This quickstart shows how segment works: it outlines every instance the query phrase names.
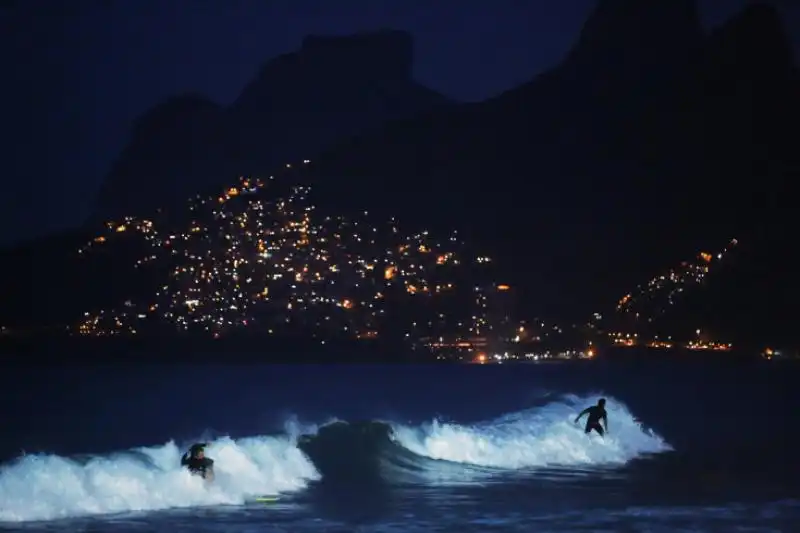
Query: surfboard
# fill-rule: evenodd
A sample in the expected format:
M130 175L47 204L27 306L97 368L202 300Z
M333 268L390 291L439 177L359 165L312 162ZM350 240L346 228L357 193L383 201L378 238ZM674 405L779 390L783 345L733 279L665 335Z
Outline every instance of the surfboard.
M252 501L260 503L270 503L275 502L279 500L279 496L260 496L252 499Z

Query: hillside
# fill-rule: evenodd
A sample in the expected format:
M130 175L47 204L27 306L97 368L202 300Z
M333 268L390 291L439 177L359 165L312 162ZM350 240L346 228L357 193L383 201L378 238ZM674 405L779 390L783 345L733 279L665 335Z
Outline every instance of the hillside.
M693 0L655 4L626 0L600 0L575 45L560 65L497 97L478 104L440 105L443 100L410 81L407 41L392 32L380 34L377 52L396 58L369 74L363 69L342 70L341 92L325 93L326 104L305 105L324 93L308 90L322 79L305 76L346 56L351 66L369 62L361 40L308 40L299 54L276 59L230 108L223 109L198 97L179 98L140 121L130 147L123 153L98 204L98 214L136 207L141 217L163 205L161 216L170 219L180 194L222 189L237 175L267 176L284 163L309 156L312 162L295 176L300 185L314 189L318 214L353 217L366 210L381 221L399 217L407 227L441 233L454 229L496 260L500 278L516 286L524 315L581 323L595 312L611 312L624 294L665 268L737 238L742 251L706 288L681 301L672 312L680 323L708 322L728 336L755 329L751 336L790 336L798 290L790 260L764 263L777 250L793 250L792 215L800 157L797 153L800 79L777 13L766 4L753 4L708 35L701 30ZM421 96L401 114L382 96L369 113L350 89L374 87L377 79ZM319 112L329 126L352 120L360 128L328 130L301 121L275 143L262 143L268 124L286 124L298 109L307 117ZM129 283L118 266L93 267L90 279L114 279L114 291ZM43 240L26 260L33 264L60 264L50 244ZM69 268L51 283L65 294L76 291ZM275 72L293 72L273 87L265 81ZM753 321L762 305L769 305L773 318ZM232 119L241 129L207 128L196 124L229 124ZM291 95L298 95L297 107L276 108ZM349 97L352 105L340 114L330 111ZM321 154L291 156L304 145ZM104 307L84 294L84 308ZM24 282L15 282L14 294L21 298ZM328 150L317 133L327 131ZM16 270L25 272L18 253Z
M793 127L800 116L797 72L778 17L770 6L754 4L709 35L701 33L693 2L648 3L621 1L600 1L572 51L560 65L517 88L481 104L450 108L430 117L387 126L380 134L363 135L315 159L308 180L325 189L339 210L367 207L392 212L414 211L426 223L456 224L516 271L515 283L526 288L527 300L547 316L580 317L595 311L604 302L615 302L633 282L714 244L760 232L764 220L783 216L793 208L795 190L789 177L798 169L797 129ZM346 182L349 195L334 194Z

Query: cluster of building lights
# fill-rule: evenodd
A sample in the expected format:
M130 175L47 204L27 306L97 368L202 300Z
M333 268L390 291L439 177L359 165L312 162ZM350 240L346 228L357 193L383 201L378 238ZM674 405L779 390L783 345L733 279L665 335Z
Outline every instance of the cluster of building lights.
M485 268L492 263L489 257L467 257L464 243L455 232L442 241L425 232L404 232L395 220L375 222L366 212L355 218L318 215L311 201L309 186L282 184L275 188L276 178L263 180L244 178L218 196L191 198L184 222L130 217L106 224L105 230L78 251L89 256L98 248L137 238L147 251L133 266L151 274L165 273L156 290L142 299L130 299L114 309L88 311L75 329L80 335L105 336L142 333L150 328L207 332L216 337L243 327L270 334L305 333L320 339L335 337L366 339L381 337L387 329L430 348L434 352L460 350L459 359L480 364L593 358L596 352L593 346L580 350L515 350L487 353L488 339L504 338L492 313L492 299L510 290L509 285L493 283ZM675 304L680 294L703 283L710 271L739 243L734 239L716 255L704 252L640 286L617 302L616 312L650 322ZM651 348L729 351L732 345L696 339L681 344L671 338L642 340L637 333L609 332L610 344L623 347L644 346ZM521 326L507 340L507 347L541 342L546 330L543 323L539 332ZM435 359L451 359L453 355L435 354ZM775 352L767 350L763 357L772 358ZM504 315L504 332L511 319Z
M501 364L505 362L539 362L561 360L590 359L595 356L595 351L593 347L589 347L584 350L568 350L558 351L544 350L537 352L513 352L505 351L501 353L488 354L484 352L478 352L460 359L464 362L478 364ZM448 356L440 354L435 357L439 360L447 360Z
M679 266L660 274L621 298L618 302L616 308L617 312L624 314L632 314L638 319L650 322L673 306L681 294L690 289L703 283L712 268L725 259L730 250L738 244L737 239L732 239L724 249L715 255L705 252L699 253L694 260L682 262Z
M704 340L700 340L701 330L697 330L696 334L698 338L685 342L676 342L670 336L666 340L657 338L644 341L640 341L638 333L629 333L615 332L609 333L609 339L614 346L623 347L628 347L645 346L652 349L664 349L683 348L691 350L704 351L729 351L733 348L731 343L724 343Z
M358 218L319 216L310 200L310 187L280 183L282 179L257 180L242 178L238 184L217 197L190 199L186 221L180 222L129 218L107 224L105 231L79 250L87 256L99 247L111 246L120 239L140 239L147 251L134 266L161 281L155 291L143 299L126 301L117 308L87 312L77 328L79 334L100 336L138 333L154 328L207 332L215 337L239 328L257 329L268 334L301 333L319 337L376 338L388 327L411 338L444 334L477 335L488 330L487 293L505 290L509 287L485 282L489 257L465 258L464 245L455 232L445 240L437 240L426 231L406 234L395 220L374 222L366 212Z

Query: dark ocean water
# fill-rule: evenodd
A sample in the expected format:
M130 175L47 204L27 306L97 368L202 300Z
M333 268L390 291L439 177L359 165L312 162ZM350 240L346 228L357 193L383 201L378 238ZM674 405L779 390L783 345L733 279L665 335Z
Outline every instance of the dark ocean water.
M590 361L508 366L303 366L124 364L101 366L2 368L0 529L23 531L158 531L290 532L653 531L800 531L800 462L796 448L800 434L800 366L765 362L730 363L694 361ZM217 480L210 487L178 468L180 452L194 440L209 440L208 455L216 460ZM586 436L571 421L579 410L595 402L599 394L608 398L610 434L605 440ZM255 495L280 494L276 503L250 503Z

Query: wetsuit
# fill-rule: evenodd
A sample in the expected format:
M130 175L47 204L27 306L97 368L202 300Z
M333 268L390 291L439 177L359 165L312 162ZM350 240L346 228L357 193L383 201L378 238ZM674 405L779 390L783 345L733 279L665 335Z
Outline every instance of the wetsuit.
M185 466L193 475L198 475L204 478L213 471L213 467L214 461L207 457L199 458L192 456L188 453L181 458L181 466Z
M583 412L588 413L588 416L585 428L585 433L587 434L594 430L603 437L604 434L604 430L600 423L600 420L606 421L607 417L606 410L602 407L596 405L588 408Z

